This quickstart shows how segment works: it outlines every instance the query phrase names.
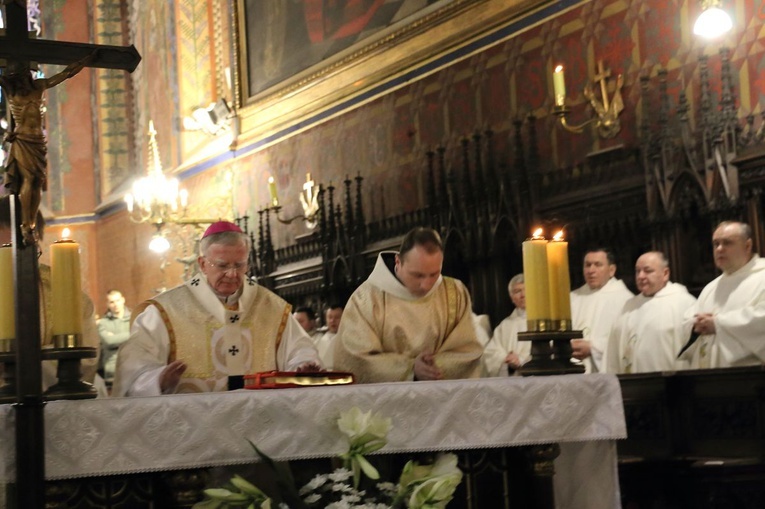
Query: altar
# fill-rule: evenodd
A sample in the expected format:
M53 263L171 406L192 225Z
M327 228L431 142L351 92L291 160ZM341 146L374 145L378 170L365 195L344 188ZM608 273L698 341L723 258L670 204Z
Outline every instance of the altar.
M627 437L619 382L615 376L598 374L522 378L518 377L429 382L411 382L218 393L137 398L49 402L45 408L45 456L46 480L57 480L247 464L257 461L247 439L276 460L296 460L334 456L346 451L347 445L336 424L339 414L355 406L391 418L393 426L381 454L494 449L541 444L561 444L561 454L555 461L554 479L556 508L610 509L620 507L615 440ZM4 485L15 480L14 412L12 405L1 405L0 412L0 477Z

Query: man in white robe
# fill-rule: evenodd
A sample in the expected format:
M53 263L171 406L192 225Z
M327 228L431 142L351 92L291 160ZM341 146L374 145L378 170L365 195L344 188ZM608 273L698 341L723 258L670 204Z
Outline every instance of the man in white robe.
M243 375L272 370L318 370L320 365L314 344L291 313L291 305L247 277L249 238L233 223L222 221L209 226L200 243L199 273L181 285L145 302L136 309L130 337L119 350L113 396L148 396L186 392L207 392L241 388Z
M690 360L692 369L760 365L765 362L765 260L752 252L752 234L749 225L739 222L722 222L713 233L714 263L723 273L703 289L695 306L686 313L688 335L691 339L681 357Z
M416 228L406 235L398 252L384 252L380 254L370 277L354 292L346 306L336 341L334 365L335 370L352 372L359 383L471 378L480 376L482 347L476 338L469 293L460 281L442 276L443 248L437 232L427 228Z
M326 331L318 335L313 338L321 361L325 369L332 370L334 365L334 344L341 321L344 309L340 304L332 304L327 309L325 315Z
M315 341L322 336L325 331L323 330L319 330L317 326L317 317L312 307L302 306L296 309L293 315L301 326L311 338Z
M611 327L620 314L626 301L633 296L621 280L615 278L616 268L614 255L608 248L596 248L585 253L583 268L585 285L571 292L572 325L574 330L582 330L584 339L572 340L573 357L584 362L586 372L602 372L604 368L603 364L606 353Z
M507 317L495 328L491 340L486 346L482 359L486 376L508 376L530 359L531 341L518 341L518 333L527 331L527 326L525 298L525 286L523 274L518 274L509 280L508 291L515 308L511 314Z
M669 281L670 277L669 263L664 254L658 251L646 252L638 258L635 268L636 283L640 294L629 299L625 305L622 313L612 328L608 350L607 373L631 373L669 371L688 369L689 365L687 361L677 359L678 353L687 340L687 334L684 325L684 316L686 311L693 306L696 300L683 285Z

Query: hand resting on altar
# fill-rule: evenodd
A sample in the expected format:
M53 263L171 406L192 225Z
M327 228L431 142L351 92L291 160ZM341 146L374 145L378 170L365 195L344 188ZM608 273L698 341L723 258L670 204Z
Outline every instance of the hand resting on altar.
M442 371L436 366L434 354L429 352L421 352L415 359L413 368L415 380L440 380L444 377Z
M183 361L177 360L167 365L162 371L159 378L160 387L162 394L171 393L174 391L180 381L181 377L188 367Z
M591 356L591 345L589 341L581 339L573 339L571 343L573 351L572 356L576 359L583 360Z

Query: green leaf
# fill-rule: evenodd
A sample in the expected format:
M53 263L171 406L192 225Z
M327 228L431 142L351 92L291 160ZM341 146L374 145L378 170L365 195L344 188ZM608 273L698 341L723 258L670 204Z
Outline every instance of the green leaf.
M227 497L233 493L229 490L221 488L211 488L209 489L205 489L204 492L205 494L214 499L222 500L226 500Z
M225 505L223 501L211 498L197 503L192 506L192 509L218 509Z
M274 471L277 477L277 483L284 502L292 509L309 509L308 505L301 499L296 488L293 476L288 464L284 463L278 463L258 449L256 445L249 440L247 440L264 463Z
M365 447L363 452L364 454L368 454L379 450L383 448L386 444L386 442L376 442L378 443L373 443L369 444Z
M352 470L354 482L354 488L358 489L359 484L360 480L360 465L358 460L358 456L354 456L352 459Z
M261 490L257 487L245 479L238 475L235 475L230 481L235 487L244 493L260 499L268 498L266 494Z
M375 467L367 460L362 456L357 456L357 460L362 470L367 477L371 479L376 480L380 477L379 473Z

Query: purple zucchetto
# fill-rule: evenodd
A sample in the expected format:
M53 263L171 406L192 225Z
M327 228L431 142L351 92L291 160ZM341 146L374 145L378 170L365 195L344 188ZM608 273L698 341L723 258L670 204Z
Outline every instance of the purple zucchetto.
M242 229L234 223L227 221L219 221L214 223L213 223L207 228L202 237L205 238L211 235L220 233L225 232L232 232L243 233Z

